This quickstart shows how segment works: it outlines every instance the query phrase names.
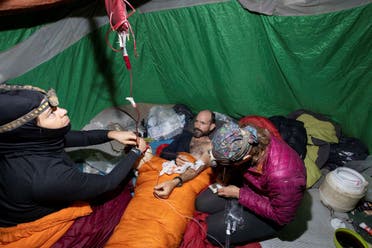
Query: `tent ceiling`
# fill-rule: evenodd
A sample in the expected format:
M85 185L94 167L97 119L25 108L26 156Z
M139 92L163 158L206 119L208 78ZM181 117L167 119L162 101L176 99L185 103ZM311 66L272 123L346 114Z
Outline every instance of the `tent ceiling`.
M0 31L5 30L12 29L29 27L37 25L44 24L58 20L70 14L73 10L87 5L96 1L104 1L102 0L0 0Z
M77 0L4 0L0 2L0 15L6 15L27 11L33 11L43 9L49 9L47 8L58 6L62 4L64 5L66 4L70 4L74 2L77 2Z
M27 12L44 9L48 9L52 7L64 7L67 5L75 4L79 2L91 2L96 0L87 0L83 1L75 0L2 0L0 3L0 15L12 15L21 12ZM140 7L141 13L175 8L185 7L202 4L227 1L229 0L146 0L140 1L128 1L136 7ZM102 2L105 0L101 0Z
M249 11L270 15L310 15L337 11L371 3L372 0L325 0L321 1L317 0L262 0L239 0L240 4ZM13 15L20 12L24 13L25 12L29 13L33 11L38 11L58 7L64 8L70 6L82 5L88 2L99 1L105 2L103 0L25 0L0 0L0 16L7 15ZM184 7L208 3L228 1L229 0L138 0L128 1L142 13L147 12Z

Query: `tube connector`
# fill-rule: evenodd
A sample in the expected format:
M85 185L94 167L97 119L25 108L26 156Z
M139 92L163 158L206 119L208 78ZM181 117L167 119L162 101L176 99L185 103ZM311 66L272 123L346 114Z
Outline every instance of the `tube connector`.
M226 231L226 235L231 235L231 224L229 220L227 223Z
M126 97L125 99L129 101L134 108L136 108L136 104L133 97Z

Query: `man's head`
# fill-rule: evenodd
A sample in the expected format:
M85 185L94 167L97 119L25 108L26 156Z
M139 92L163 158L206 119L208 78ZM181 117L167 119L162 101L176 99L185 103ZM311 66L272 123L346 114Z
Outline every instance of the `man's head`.
M217 130L212 140L212 153L214 158L221 163L235 163L240 161L245 160L249 157L249 153L253 145L258 142L257 137L257 130L250 126L248 126L241 128L236 123L230 122L225 124Z
M57 122L55 117L52 121L50 120L54 113L62 111L58 106L58 99L53 89L47 92L39 88L31 86L14 85L0 84L0 91L1 98L0 105L0 111L2 114L0 118L0 133L8 132L18 128L28 123L34 124L36 119L36 124L41 127L50 128L61 128L60 123L57 125L53 122ZM64 120L65 127L69 124L69 120Z
M203 136L208 136L214 129L216 127L215 122L215 115L212 111L208 110L203 110L198 113L194 122L194 126L193 133L194 137L199 138Z
M62 138L70 128L69 119L67 115L67 111L58 107L58 99L53 89L47 92L39 88L31 86L11 85L1 84L0 89L0 140L6 143L11 143L15 144L20 143L32 142L36 144L38 140L43 141L50 139Z

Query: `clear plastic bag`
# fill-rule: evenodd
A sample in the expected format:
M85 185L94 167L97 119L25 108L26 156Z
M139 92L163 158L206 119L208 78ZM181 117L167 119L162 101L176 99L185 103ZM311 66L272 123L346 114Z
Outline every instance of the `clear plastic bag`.
M225 209L225 213L226 233L228 235L230 235L235 232L238 228L239 227L244 225L243 213L243 209L242 205L239 204L237 199L229 199L227 202Z
M181 133L183 130L185 123L185 119L184 115L178 115L173 108L169 107L161 106L155 106L150 109L147 118L146 125L148 136L156 140L169 139Z

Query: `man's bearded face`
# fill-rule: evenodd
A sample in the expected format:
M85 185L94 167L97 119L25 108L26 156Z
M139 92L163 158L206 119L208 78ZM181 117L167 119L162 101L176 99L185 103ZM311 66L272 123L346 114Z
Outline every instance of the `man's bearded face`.
M195 127L193 130L193 135L195 138L199 138L204 136L208 136L210 132L208 129L208 131L204 131L200 129Z
M213 129L214 128L214 124L212 122L212 116L210 112L208 111L201 111L197 116L194 122L193 136L196 138L199 138L204 136L208 136Z

